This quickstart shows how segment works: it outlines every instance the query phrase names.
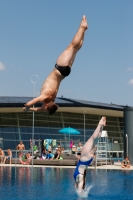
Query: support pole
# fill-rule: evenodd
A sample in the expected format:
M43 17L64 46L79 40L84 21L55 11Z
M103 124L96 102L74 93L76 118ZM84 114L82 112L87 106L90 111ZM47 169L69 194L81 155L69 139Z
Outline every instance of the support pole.
M130 161L131 165L133 165L133 108L131 107L125 107L124 112L124 157L128 156Z

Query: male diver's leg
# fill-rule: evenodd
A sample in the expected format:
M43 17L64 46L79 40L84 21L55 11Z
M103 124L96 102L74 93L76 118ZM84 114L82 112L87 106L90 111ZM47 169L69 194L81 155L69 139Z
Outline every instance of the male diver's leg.
M69 66L71 67L75 58L76 54L81 47L83 43L84 38L84 34L88 27L86 18L87 17L83 16L80 26L77 32L72 41L65 51L58 57L57 62L56 60L57 65L62 66Z
M102 117L101 120L100 120L98 125L92 136L90 137L83 147L81 152L81 156L80 159L82 160L86 159L84 160L91 158L92 154L91 151L93 148L93 146L95 139L100 138L102 133L103 127L104 126L106 125L106 117Z

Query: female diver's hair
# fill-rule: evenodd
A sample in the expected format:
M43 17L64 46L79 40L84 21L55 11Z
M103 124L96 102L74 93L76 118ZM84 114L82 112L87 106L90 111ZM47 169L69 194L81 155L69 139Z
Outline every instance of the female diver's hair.
M85 169L83 177L83 185L82 189L85 189L85 185L86 181L85 182L86 178L86 169Z

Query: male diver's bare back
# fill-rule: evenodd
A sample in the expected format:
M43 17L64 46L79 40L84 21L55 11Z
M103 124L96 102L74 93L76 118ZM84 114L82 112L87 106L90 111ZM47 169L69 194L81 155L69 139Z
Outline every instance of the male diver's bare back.
M44 82L40 91L40 95L44 95L48 96L51 100L54 100L57 94L60 84L64 77L62 76L58 70L54 68L53 70Z

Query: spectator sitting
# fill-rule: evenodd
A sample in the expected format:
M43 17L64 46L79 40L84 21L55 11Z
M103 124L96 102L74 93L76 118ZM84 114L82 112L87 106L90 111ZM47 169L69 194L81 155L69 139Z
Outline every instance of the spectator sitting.
M61 150L61 146L59 142L58 144L58 148L57 148L60 152Z
M3 164L4 158L4 150L3 152L2 148L0 148L0 163Z
M5 163L6 160L10 160L10 165L11 163L12 153L9 147L7 150L7 152L8 156L5 156L4 161L4 165Z
M25 159L31 159L31 157L30 153L27 153L25 157Z
M46 155L46 159L51 160L55 159L54 158L54 154L52 153L51 152L51 151L48 151L48 154Z
M76 154L77 150L77 149L74 143L73 142L72 150L72 154Z
M126 158L122 161L121 166L123 168L130 168L131 165L130 164L129 158L128 157L124 157Z
M49 145L48 150L49 151L53 152L52 151L52 149L51 145Z
M59 160L63 160L63 158L59 155L61 154L59 150L58 149L57 147L56 150L56 151L54 155L54 159Z
M41 154L41 158L44 159L46 159L48 153L47 152L45 148L44 148Z
M62 147L61 146L59 142L58 144L58 150L61 152L59 153L63 153L64 152L64 148Z
M79 160L80 158L82 147L82 145L79 141L77 149L77 156Z
M56 150L56 151L54 155L54 159L58 160L59 158L60 160L60 149L59 151L57 147Z

